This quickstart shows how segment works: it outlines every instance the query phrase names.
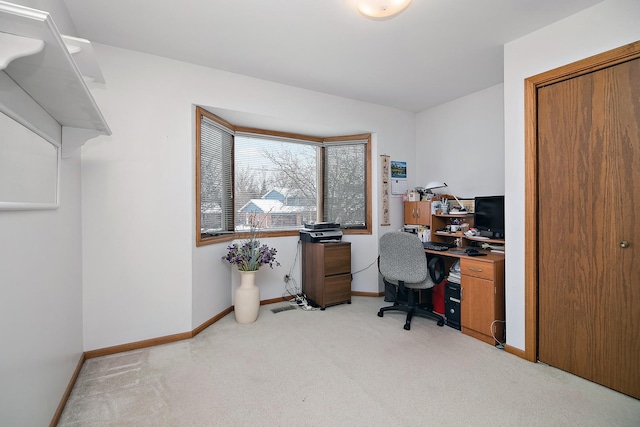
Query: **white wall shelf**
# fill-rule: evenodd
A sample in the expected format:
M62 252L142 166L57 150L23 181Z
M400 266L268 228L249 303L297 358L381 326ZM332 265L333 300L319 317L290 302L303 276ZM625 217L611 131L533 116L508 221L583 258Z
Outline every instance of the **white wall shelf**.
M11 99L14 91L23 91L45 110L61 126L96 131L82 133L87 136L110 135L111 131L90 92L84 78L67 45L47 12L0 1L0 46L0 69L12 79L18 87L0 91L0 103L4 104L6 113L30 128L39 127L30 117L25 117L25 110L19 106L13 107ZM67 44L73 45L91 55L90 43L85 40L66 37ZM88 77L98 81L102 80L102 74L96 75L95 69ZM62 140L63 157L67 150ZM77 148L77 141L73 144Z

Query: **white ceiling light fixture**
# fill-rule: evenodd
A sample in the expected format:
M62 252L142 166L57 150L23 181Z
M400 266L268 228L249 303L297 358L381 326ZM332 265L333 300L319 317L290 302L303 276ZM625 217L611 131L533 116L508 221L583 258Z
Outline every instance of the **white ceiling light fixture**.
M360 13L370 18L377 19L382 19L389 18L398 14L408 7L412 0L358 0L357 7Z

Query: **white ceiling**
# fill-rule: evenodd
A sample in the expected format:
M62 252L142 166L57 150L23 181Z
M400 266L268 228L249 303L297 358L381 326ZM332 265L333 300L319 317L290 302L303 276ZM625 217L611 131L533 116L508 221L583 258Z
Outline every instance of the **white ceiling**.
M152 54L316 91L417 112L503 82L503 44L593 5L603 0L413 0L408 9L390 20L369 20L358 13L352 0L64 0L80 37L99 43Z

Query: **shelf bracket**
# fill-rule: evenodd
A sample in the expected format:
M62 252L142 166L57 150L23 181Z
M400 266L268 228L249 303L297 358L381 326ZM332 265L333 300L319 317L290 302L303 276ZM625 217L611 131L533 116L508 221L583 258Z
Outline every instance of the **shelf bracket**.
M2 32L0 32L0 71L3 70L15 59L29 56L39 53L43 50L45 45L44 41Z

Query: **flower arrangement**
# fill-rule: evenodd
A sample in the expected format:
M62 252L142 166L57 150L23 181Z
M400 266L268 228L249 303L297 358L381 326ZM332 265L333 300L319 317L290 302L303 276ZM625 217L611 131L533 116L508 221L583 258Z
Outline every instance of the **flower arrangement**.
M239 245L235 243L229 246L227 255L221 258L231 264L237 266L238 270L243 271L256 271L263 265L269 265L272 269L274 265L281 265L275 258L277 251L275 248L271 248L265 244L261 245L259 241L251 238L250 240Z
M227 247L227 255L221 258L232 265L236 265L239 271L257 271L262 265L268 265L271 269L275 265L280 267L280 263L275 259L277 251L275 248L270 248L267 244L262 244L257 240L256 225L252 221L250 237L247 241L239 244L235 243Z

